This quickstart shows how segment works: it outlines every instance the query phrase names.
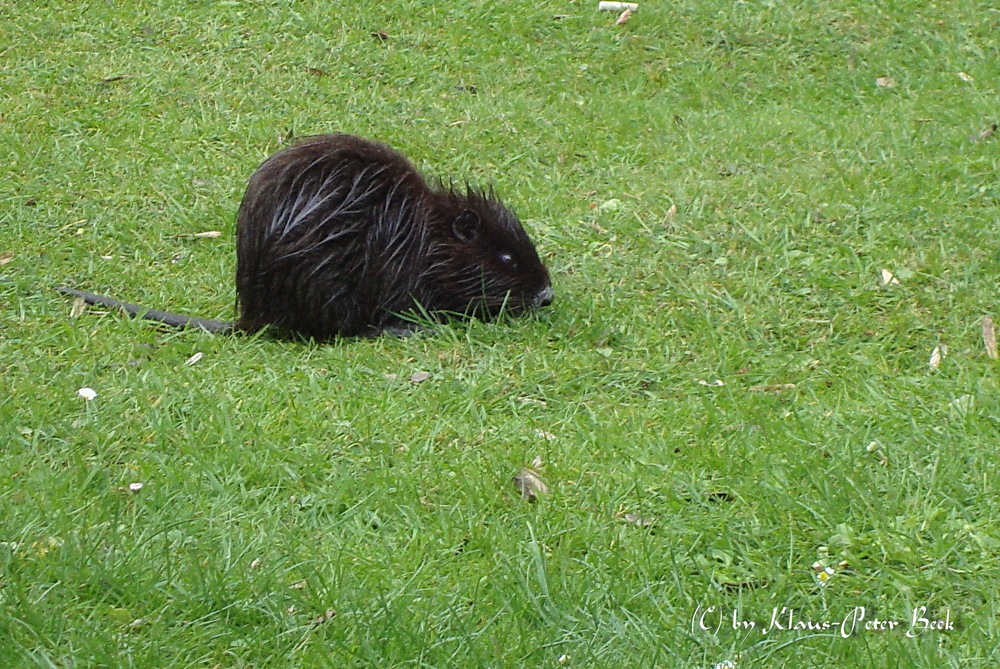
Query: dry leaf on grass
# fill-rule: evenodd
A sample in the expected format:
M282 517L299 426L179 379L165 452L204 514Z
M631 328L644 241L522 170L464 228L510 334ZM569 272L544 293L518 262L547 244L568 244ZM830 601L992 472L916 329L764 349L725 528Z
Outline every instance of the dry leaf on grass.
M637 513L630 512L628 513L622 513L616 514L616 518L617 518L627 523L642 527L648 527L654 524L654 520Z
M336 612L332 609L328 609L328 610L312 619L311 624L314 625L319 625L328 621L332 619L336 616Z
M987 354L991 359L998 359L998 350L993 319L989 315L983 317L982 328L982 335Z
M937 369L940 365L948 350L946 345L940 344L933 349L929 362L930 369Z
M772 394L776 394L786 390L794 389L797 385L792 383L785 383L783 384L766 384L752 385L748 387L748 390L756 392L763 392Z
M201 360L203 356L203 352L197 352L191 356L185 363L185 365L190 366L197 364Z
M218 238L222 236L222 231L211 230L195 233L184 233L176 235L177 238Z
M982 141L987 139L993 136L996 132L1000 124L994 122L981 132L971 138L974 141Z
M12 252L6 252L1 254L0 255L0 267L13 261L14 255Z
M896 278L892 272L886 269L882 269L880 273L882 284L883 286L890 285L899 285L900 281Z
M410 383L416 385L424 382L428 380L431 376L429 372L423 371L419 371L413 373L409 378Z
M638 9L639 5L637 3L623 2L601 1L598 6L598 11L615 11L630 10L634 11Z
M952 400L949 404L950 408L960 415L965 415L969 413L974 406L975 402L975 397L970 394L964 394Z
M532 503L536 502L539 495L547 494L549 491L547 486L541 478L539 474L530 468L524 467L512 479L515 485L521 493L522 500Z
M894 86L894 80L890 77L885 76L876 78L875 82L878 87L886 88L890 88Z
M624 10L618 17L615 23L616 26L624 25L630 18L633 10L629 8Z
M974 80L971 76L964 72L958 72L957 75L959 78L968 83L974 82Z
M75 298L71 305L70 318L77 318L87 311L87 303L81 298Z
M873 454L877 454L879 458L879 464L885 466L889 460L886 453L879 442L875 441L871 441L866 448L866 452Z

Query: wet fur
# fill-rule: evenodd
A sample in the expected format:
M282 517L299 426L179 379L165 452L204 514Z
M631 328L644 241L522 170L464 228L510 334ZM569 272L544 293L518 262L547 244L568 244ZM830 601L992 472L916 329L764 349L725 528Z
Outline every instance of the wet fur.
M237 288L240 317L235 327L250 333L268 325L322 339L334 336L370 336L407 329L405 314L451 313L489 317L504 309L514 312L551 302L551 283L532 243L514 215L489 193L430 186L405 157L384 144L348 135L323 135L309 138L272 156L252 176L237 219Z

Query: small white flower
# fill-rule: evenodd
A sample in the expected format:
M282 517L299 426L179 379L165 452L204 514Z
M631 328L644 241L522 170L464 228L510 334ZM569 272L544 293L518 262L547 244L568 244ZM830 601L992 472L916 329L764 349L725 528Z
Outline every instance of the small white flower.
M78 395L87 401L93 400L97 395L96 391L89 387L82 387L77 392Z
M827 567L820 571L817 575L817 579L820 585L825 587L828 583L829 579L835 574L835 570L831 567Z
M140 482L134 482L128 485L130 491L134 493L138 492L142 489L144 484Z

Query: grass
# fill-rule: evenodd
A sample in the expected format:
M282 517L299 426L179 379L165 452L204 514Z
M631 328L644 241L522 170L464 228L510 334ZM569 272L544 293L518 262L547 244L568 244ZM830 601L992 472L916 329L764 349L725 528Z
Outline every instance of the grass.
M1000 12L985 2L646 2L624 27L589 2L384 3L376 9L327 3L33 3L0 1L0 142L6 148L0 202L0 424L0 664L7 666L711 667L730 659L744 667L993 667L999 662L1000 490L994 472L1000 423L998 363L985 355L979 328L984 314L998 315L998 136L972 140L997 119ZM557 303L534 318L447 324L433 336L327 344L176 333L93 311L75 318L54 287L65 284L205 317L232 318L233 220L247 175L289 136L343 130L386 140L432 175L494 184L530 229L554 275ZM807 623L840 622L865 606L865 618L899 621L894 631L761 630L783 606ZM549 491L537 504L522 503L510 477L538 456ZM919 607L954 628L905 636ZM949 350L936 370L927 363L938 344ZM835 573L820 586L814 563ZM900 282L881 286L883 268Z

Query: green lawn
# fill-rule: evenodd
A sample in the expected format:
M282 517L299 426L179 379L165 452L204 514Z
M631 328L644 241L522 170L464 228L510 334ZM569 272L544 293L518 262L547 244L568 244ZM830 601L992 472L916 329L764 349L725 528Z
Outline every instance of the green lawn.
M36 1L0 2L0 667L716 667L996 667L1000 661L1000 383L981 334L984 315L1000 320L1000 133L989 134L1000 115L1000 11L989 2L707 0L646 3L622 27L593 0L431 3ZM248 175L292 137L334 130L378 138L398 148L431 176L489 184L519 213L552 273L557 301L535 317L442 325L434 335L325 344L164 330L95 309L77 315L54 287L68 285L206 318L233 318L234 216ZM549 488L534 505L522 500L511 477L533 465ZM946 630L910 630L914 616L949 621Z

